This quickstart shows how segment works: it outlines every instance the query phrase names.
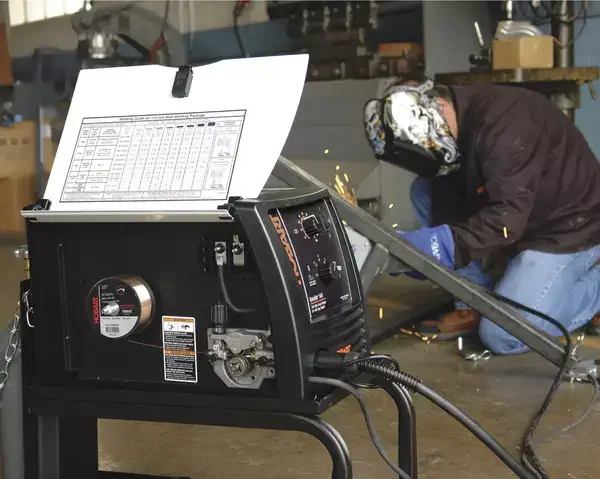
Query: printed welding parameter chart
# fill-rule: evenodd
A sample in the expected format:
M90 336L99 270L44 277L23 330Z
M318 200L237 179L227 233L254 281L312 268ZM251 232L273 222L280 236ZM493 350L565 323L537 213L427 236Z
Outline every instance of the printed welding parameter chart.
M61 198L62 202L198 200L207 199L226 200L234 166L246 111L195 113L92 118L83 119Z

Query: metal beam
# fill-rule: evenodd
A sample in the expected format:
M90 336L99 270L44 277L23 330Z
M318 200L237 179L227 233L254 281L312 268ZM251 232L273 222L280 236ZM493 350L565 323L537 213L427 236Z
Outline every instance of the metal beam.
M534 350L559 368L565 361L565 348L550 336L527 321L515 310L494 298L481 288L444 267L400 237L366 212L342 199L330 188L322 182L306 172L284 157L280 157L273 172L275 176L293 187L305 187L311 185L329 189L339 215L347 224L373 242L386 250L399 261L411 269L419 272L455 297L461 300ZM569 367L575 366L574 358L569 358Z

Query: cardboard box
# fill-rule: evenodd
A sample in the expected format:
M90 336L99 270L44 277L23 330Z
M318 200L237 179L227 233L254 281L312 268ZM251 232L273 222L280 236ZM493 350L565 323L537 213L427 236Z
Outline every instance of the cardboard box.
M10 177L15 175L19 176L31 174L35 174L36 170L35 160L36 158L36 138L35 131L36 127L34 121L23 121L8 127L0 127L0 178ZM54 156L54 148L52 142L50 125L46 124L44 130L44 169L49 172L53 162Z
M413 59L420 62L424 57L424 51L423 44L419 43L405 42L394 42L392 43L382 43L378 45L377 56L384 58L390 57L397 58L402 58Z
M399 76L414 71L419 71L424 69L424 49L422 44L418 43L400 42L394 43L383 43L378 46L377 54L378 62L377 73L381 76L387 77L392 76Z
M0 178L0 235L23 235L25 231L25 221L20 212L24 207L33 203L37 200L36 189L36 179L35 175L23 175L4 178Z
M552 68L554 61L553 57L554 47L554 37L550 36L525 36L498 40L494 40L492 44L492 66L494 70L503 70L521 68Z

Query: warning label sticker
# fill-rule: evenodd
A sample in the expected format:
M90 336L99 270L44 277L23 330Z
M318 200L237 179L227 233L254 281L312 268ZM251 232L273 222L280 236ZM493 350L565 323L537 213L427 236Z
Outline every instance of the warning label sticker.
M163 342L164 370L164 377L166 381L170 381L192 383L197 383L196 339L195 318L191 317L162 316Z

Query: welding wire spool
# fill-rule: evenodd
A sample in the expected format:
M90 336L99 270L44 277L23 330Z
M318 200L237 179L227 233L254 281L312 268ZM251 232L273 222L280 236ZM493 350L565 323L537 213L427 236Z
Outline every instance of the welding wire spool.
M122 339L143 331L152 321L155 311L155 297L149 285L141 278L134 276L115 276L104 278L97 282L89 292L87 302L88 315L96 332L109 339Z

